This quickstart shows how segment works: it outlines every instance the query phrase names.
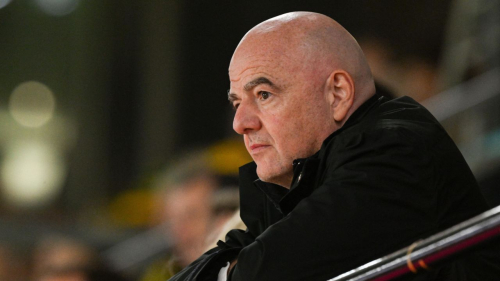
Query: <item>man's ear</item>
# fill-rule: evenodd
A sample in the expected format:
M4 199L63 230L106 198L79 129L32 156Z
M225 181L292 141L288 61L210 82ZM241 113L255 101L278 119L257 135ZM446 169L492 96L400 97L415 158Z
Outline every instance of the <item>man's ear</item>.
M342 70L336 70L330 74L327 80L327 99L330 105L333 110L333 117L335 121L340 122L344 121L348 114L354 102L355 90L354 82L351 76L346 72Z

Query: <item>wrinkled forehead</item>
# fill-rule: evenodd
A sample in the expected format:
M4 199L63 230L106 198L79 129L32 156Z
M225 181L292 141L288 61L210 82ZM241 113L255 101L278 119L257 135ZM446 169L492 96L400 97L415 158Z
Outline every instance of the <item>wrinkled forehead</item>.
M291 65L288 55L281 52L270 51L268 52L240 53L235 53L229 67L229 77L232 82L239 81L243 77L251 74L252 73L265 73L269 75L273 75L273 73L279 73L289 68Z
M277 72L284 71L296 71L300 65L301 59L301 52L300 45L295 43L291 38L281 38L273 34L261 34L243 40L237 48L231 60L229 67L229 75L231 80L238 80L247 71L251 70L255 71L258 68L264 68L268 71L273 71Z

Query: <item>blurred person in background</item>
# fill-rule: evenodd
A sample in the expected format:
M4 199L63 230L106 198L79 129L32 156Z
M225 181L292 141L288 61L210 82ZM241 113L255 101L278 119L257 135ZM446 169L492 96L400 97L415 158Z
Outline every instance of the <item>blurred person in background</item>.
M173 254L179 267L183 267L187 265L198 257L205 247L205 237L210 231L212 215L211 208L211 200L214 191L217 185L215 178L195 164L190 171L183 171L177 170L173 181L169 183L165 203L165 219L168 221L169 229L174 247ZM195 162L199 159L193 159Z
M166 280L178 272L197 258L217 239L222 228L230 218L234 216L239 206L239 194L237 186L237 167L249 160L249 156L241 142L233 140L224 140L205 149L198 149L179 155L178 160L169 165L166 170L160 173L154 185L159 192L161 213L162 221L168 222L167 236L171 239L172 247L170 255L155 262L147 269L141 280L145 281Z

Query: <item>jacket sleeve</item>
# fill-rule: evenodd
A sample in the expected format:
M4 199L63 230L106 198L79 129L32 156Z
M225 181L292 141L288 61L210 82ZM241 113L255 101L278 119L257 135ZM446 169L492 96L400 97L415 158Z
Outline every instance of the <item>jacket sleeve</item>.
M235 229L230 231L226 236L226 242L219 241L216 247L208 251L188 266L168 280L175 281L216 281L219 272L222 267L226 266L226 263L235 259L242 248L254 241L254 237L247 231Z
M271 226L256 238L254 242L240 250L238 262L231 272L230 281L260 280L327 280L363 264L407 246L421 238L428 236L438 231L443 220L453 225L459 221L450 222L450 213L458 211L453 220L466 219L484 210L485 206L479 192L467 184L475 186L468 167L452 162L457 160L456 152L446 137L440 138L431 145L422 145L426 141L417 135L397 130L380 130L380 132L368 134L361 133L348 139L337 140L328 158L325 176L318 187L307 197L301 200L285 218ZM442 189L456 188L440 184L446 179L451 177L458 181L466 181L451 192ZM300 184L306 185L314 179L303 178ZM441 210L441 206L447 206L448 210ZM449 165L440 168L435 165Z

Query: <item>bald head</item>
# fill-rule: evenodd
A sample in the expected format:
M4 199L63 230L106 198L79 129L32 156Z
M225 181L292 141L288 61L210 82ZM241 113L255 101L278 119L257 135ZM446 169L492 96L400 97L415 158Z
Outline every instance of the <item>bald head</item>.
M252 28L241 40L233 56L231 63L240 55L245 56L258 56L264 54L272 54L274 60L288 60L296 64L292 66L295 71L299 70L318 79L325 80L332 71L339 69L344 70L352 76L356 87L354 108L358 103L360 104L373 95L375 91L373 78L370 69L363 53L357 42L347 30L334 20L324 15L311 12L291 12L267 20ZM229 70L231 76L231 66Z
M275 17L256 26L247 33L238 45L230 63L229 72L231 87L228 96L236 111L232 126L236 132L243 135L247 149L257 165L257 174L262 180L289 187L293 178L292 164L294 159L308 157L317 152L326 138L341 127L355 110L375 92L372 75L361 50L354 38L341 26L332 19L320 14L307 12L294 12Z

